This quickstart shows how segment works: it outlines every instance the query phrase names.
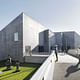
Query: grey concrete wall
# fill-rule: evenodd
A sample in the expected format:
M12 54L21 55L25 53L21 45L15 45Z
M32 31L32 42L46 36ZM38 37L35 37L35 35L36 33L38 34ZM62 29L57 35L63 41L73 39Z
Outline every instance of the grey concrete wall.
M11 22L1 31L0 32L0 60L7 58L7 57L9 54L12 58L22 60L23 56L26 56L25 47L26 46L31 46L31 50L34 51L38 51L39 39L39 32L40 32L46 29L44 26L34 20L27 16L23 13L22 13ZM16 33L17 31L18 35L19 41L14 41L14 33Z
M69 47L73 49L74 47L74 32L73 31L71 32L64 32L63 35L64 33L63 40L63 44L66 48L67 45L67 47L71 46Z
M4 38L5 34L5 30L1 31L0 32L0 60L4 59L6 55L5 52L5 44L4 46L5 42L5 36Z
M49 30L45 30L44 33L44 52L49 52Z
M44 56L26 56L24 57L25 61L25 62L30 63L43 63L46 59L48 57Z
M32 55L40 55L44 56L45 55L49 55L49 52L32 52Z
M22 20L22 14L21 14L17 17L3 29L0 33L0 60L5 59L8 57L9 54L12 58L17 59L21 59L22 56L23 58L23 53L22 55L23 49L22 50L23 46L22 48L23 43L23 39L22 28L22 23L23 25ZM14 41L14 33L15 33L18 32L18 35L19 41Z
M44 31L43 31L39 33L39 46L44 46Z
M44 50L44 52L50 52L51 48L51 46L54 46L55 44L55 37L53 32L48 29L44 31L39 33L39 46L43 46Z
M51 47L54 47L55 45L55 36L53 32L49 30L49 53L51 53Z
M47 30L49 29L45 30L39 33L39 46L43 46L43 52L49 52L49 30Z
M80 34L79 36L76 32L72 31L68 31L70 32L57 32L55 34L55 39L56 43L59 47L63 46L65 48L70 46L71 50L72 49L76 48L80 46ZM62 33L62 35L60 34Z
M39 32L40 32L46 29L44 26L32 19L24 14L23 15L23 49L24 57L26 55L25 52L25 46L31 46L31 50L34 51L38 51L39 39Z
M69 47L73 49L74 48L75 48L74 42L75 44L74 39L75 39L74 35L74 31L70 31L72 32L55 32L55 39L57 46L58 44L58 46L60 50L63 46L64 49L69 48Z
M76 48L80 47L80 35L75 32L74 35L74 39L75 37L74 42L75 48Z
M63 33L59 32L54 33L55 35L55 45L58 45L58 47L60 50L63 45L62 39L63 37Z

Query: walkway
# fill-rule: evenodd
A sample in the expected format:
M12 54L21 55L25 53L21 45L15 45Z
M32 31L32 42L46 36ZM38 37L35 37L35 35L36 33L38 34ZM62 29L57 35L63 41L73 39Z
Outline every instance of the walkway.
M55 64L54 75L54 79L52 80L80 80L80 65L78 64L79 60L78 59L68 55L67 54L63 55L60 54L59 57L59 61Z

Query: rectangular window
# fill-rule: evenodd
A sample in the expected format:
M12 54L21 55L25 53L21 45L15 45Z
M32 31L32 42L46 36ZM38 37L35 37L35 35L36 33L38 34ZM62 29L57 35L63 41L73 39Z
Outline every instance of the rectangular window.
M18 32L17 32L15 33L14 34L14 41L18 41Z

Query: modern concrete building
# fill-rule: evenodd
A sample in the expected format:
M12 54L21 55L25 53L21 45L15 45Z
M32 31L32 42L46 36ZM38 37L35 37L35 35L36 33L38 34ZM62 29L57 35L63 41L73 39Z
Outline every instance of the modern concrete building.
M36 52L46 52L51 53L51 49L56 45L58 45L58 48L62 50L71 48L71 49L78 48L76 47L80 46L80 37L77 33L73 31L69 32L54 32L54 33L48 29L46 28L42 25L31 18L23 13L22 13L17 17L3 29L0 32L0 60L3 60L7 58L9 54L13 59L17 59L21 61L25 58L23 57L28 55L26 54L31 52L29 51Z
M44 26L32 19L28 16L27 16L23 13L22 13L17 17L3 29L0 31L0 60L6 59L9 54L12 58L22 60L25 55L26 57L26 54L30 48L32 52L33 51L38 51L39 39L39 32L44 31L46 28Z
M66 32L57 32L53 33L55 34L55 45L58 45L59 49L64 49L62 50L66 49L70 49L68 48L72 49L76 48L80 46L80 35L78 34L74 31L70 31Z
M39 33L39 51L42 52L49 52L50 54L51 50L51 47L55 45L55 37L53 32L48 29L46 30L45 30Z

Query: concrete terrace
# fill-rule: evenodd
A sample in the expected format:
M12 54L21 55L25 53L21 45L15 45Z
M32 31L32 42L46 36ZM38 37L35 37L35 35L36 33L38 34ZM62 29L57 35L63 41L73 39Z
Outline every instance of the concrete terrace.
M78 59L69 55L65 54L66 55L62 54L64 55L60 54L59 55L59 60L56 64L55 62L54 73L53 80L80 80L80 64L78 62L80 61Z
M44 62L37 71L32 77L30 80L80 80L80 64L79 59L68 54L64 53L59 53L58 56L58 62L55 63L55 59L56 59L53 51L52 53Z

